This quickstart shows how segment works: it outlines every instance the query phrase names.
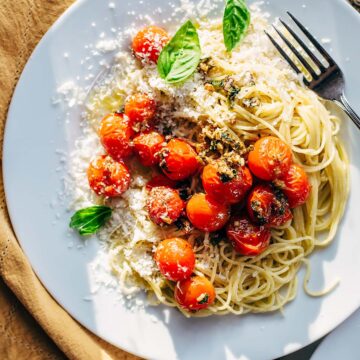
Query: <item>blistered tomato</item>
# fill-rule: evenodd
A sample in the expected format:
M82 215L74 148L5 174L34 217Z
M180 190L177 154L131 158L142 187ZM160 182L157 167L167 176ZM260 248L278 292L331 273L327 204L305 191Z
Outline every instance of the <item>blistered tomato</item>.
M129 187L131 179L130 174L126 166L121 162L114 161L110 156L103 155L97 157L93 160L91 162L88 168L87 173L89 184L92 190L98 195L109 197L121 196Z
M182 281L177 283L175 290L175 298L179 305L183 308L189 311L196 311L207 308L209 306L214 302L215 298L215 291L214 287L210 281L204 277L198 276L194 276Z
M292 164L289 169L287 173L277 182L284 193L287 197L291 208L294 208L298 206L302 205L306 202L310 195L311 187L306 173L301 166L296 164Z
M192 196L187 205L186 210L187 215L192 225L200 230L207 232L213 232L219 230L224 227L229 219L230 215L230 207L227 205L218 202L213 199L207 195L202 193L199 193Z
M197 154L191 145L187 142L183 140L179 139L171 139L166 146L165 145L161 152L161 157L160 166L163 171L170 179L175 180L184 180L189 177L195 174L199 168L200 164L197 157Z
M202 175L202 182L204 189L207 194L215 199L221 199L221 201L230 204L234 204L240 202L252 185L252 177L248 167L239 167L235 170L236 174L230 179L220 172L217 163L213 163L205 166Z
M263 252L269 245L271 236L271 232L267 226L260 226L253 224L245 215L233 217L227 226L227 236L234 248L237 252L243 255L250 256L254 256L259 254Z
M278 189L272 186L263 184L254 187L251 191L247 199L247 207L248 213L252 221L260 225L279 226L283 225L287 222L292 219L292 213L291 213L288 201L282 192Z
M143 125L149 125L148 123L154 118L156 111L156 103L152 96L144 93L138 93L128 97L125 102L124 109L125 113L128 117L132 126L135 127L137 123L141 123Z
M280 177L287 173L292 162L292 153L290 147L277 137L271 136L260 138L255 144L254 150L249 153L248 164L252 173L260 179L270 181Z
M177 191L168 187L162 186L158 187L155 187L150 190L146 203L148 212L150 217L153 222L159 225L168 224L168 225L174 223L182 214L184 210L185 206L184 202L180 197Z
M146 188L147 190L151 190L152 188L162 186L172 188L174 189L176 187L177 183L177 182L170 179L164 175L162 174L158 174L160 175L156 175L147 183Z
M129 118L123 114L117 113L106 115L103 119L102 119L99 132L100 140L106 151L112 158L118 161L130 156L132 153L131 138L133 135L133 131L130 125Z
M195 255L191 245L185 240L180 238L164 239L157 247L154 258L163 276L169 280L174 281L178 281L186 279L190 277L195 267Z
M136 57L140 60L147 62L151 62L156 63L163 47L168 43L169 39L167 32L163 29L159 27L155 26L148 26L137 33L133 40L132 44L132 48Z
M159 133L155 131L150 131L152 132L148 132L140 134L133 139L134 149L139 157L141 163L145 166L152 166L158 164L160 160L159 157L159 152L164 144L165 138Z

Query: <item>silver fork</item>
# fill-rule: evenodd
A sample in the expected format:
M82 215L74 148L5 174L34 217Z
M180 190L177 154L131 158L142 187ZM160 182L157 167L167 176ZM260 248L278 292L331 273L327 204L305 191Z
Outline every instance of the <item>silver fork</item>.
M360 118L351 107L346 98L344 93L345 83L345 79L343 73L340 68L329 54L300 22L289 12L287 12L291 18L302 31L327 62L327 67L320 60L288 25L280 19L281 23L316 66L312 66L289 40L279 29L273 26L277 33L290 50L296 57L302 65L308 72L311 77L310 81L303 77L304 84L314 91L320 96L325 99L333 101L339 105L346 113L360 130ZM278 42L266 31L264 31L276 48L289 64L298 74L302 73L301 69L294 62L287 54Z

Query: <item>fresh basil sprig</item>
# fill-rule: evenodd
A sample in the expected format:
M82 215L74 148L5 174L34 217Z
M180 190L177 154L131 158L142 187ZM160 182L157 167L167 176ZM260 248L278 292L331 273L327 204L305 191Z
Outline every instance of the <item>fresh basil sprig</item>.
M112 209L106 206L92 206L80 210L75 213L71 218L70 227L74 229L77 229L80 235L89 235L95 233L99 228L103 226L110 217L112 213Z
M196 28L189 19L185 24L183 24L170 41L162 50L159 56L157 66L160 77L169 83L176 83L184 81L194 73L200 61L201 53L200 43Z
M243 39L249 26L250 22L250 13L244 0L227 0L225 9L223 17L223 30L224 42L227 50L230 51Z

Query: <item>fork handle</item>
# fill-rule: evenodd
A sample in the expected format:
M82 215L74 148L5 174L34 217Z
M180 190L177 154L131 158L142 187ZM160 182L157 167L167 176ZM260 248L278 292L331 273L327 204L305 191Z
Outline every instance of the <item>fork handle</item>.
M342 94L339 100L334 100L336 104L340 106L350 118L359 129L360 129L360 118L352 108L349 103L344 94Z

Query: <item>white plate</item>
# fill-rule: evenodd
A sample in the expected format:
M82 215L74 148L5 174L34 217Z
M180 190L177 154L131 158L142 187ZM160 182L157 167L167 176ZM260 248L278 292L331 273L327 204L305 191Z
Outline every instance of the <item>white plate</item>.
M329 335L325 339L320 345L312 356L311 360L339 360L337 359L355 360L359 360L359 345L360 323L360 309L358 311L337 328Z
M82 242L73 235L69 238L68 225L70 213L65 212L68 200L58 193L66 170L60 166L58 149L62 150L66 159L79 133L79 114L81 107L74 106L68 115L61 107L52 105L51 99L58 85L79 75L79 84L83 86L91 82L83 78L91 65L95 74L100 71L99 61L104 57L108 62L112 54L90 58L84 66L80 63L92 50L83 46L95 42L103 31L110 37L112 27L127 28L133 21L141 26L146 20L139 21L129 11L146 14L155 12L154 18L158 23L172 12L167 0L117 1L114 8L106 1L77 1L47 33L32 55L22 75L13 98L6 126L3 167L8 208L16 234L37 275L56 300L77 320L96 334L121 348L147 358L174 359L268 359L296 350L316 340L336 327L360 305L360 282L355 279L360 270L360 206L360 132L345 120L343 133L351 158L351 195L345 217L335 242L328 248L312 255L313 273L311 287L318 288L331 284L335 278L341 277L341 285L328 296L316 299L307 297L300 287L297 299L286 307L284 316L280 313L260 315L214 317L203 319L186 319L178 311L161 308L149 308L144 312L131 312L120 304L115 293L101 289L92 297L92 301L83 301L90 293L89 264L97 254L98 244L94 238L82 249L76 249ZM359 44L356 34L360 34L360 18L344 0L304 0L300 1L274 0L263 5L275 16L290 10L308 25L312 32L322 38L331 38L332 53L346 73L348 97L360 113L359 91L360 86L359 55ZM74 242L74 248L68 249L69 240ZM161 13L155 9L162 7ZM207 2L201 2L200 8Z

